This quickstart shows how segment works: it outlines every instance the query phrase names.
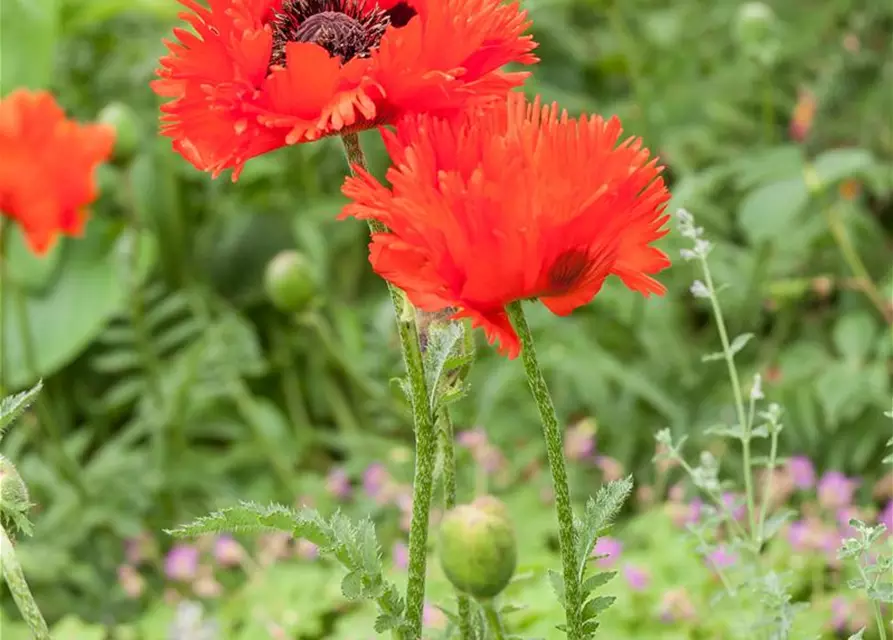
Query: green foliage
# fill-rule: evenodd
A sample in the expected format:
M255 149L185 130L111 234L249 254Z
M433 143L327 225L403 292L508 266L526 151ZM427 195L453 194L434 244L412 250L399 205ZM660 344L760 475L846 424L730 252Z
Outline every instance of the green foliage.
M34 386L26 391L0 399L0 440L5 432L36 400L43 386L42 380L37 382Z
M348 571L341 583L342 594L350 601L365 599L376 601L379 607L379 615L374 624L377 633L400 628L403 624L404 603L395 585L384 578L380 547L372 521L365 519L356 524L338 511L327 520L314 509L304 508L294 510L278 505L265 507L254 503L244 502L238 506L221 510L168 532L179 537L192 537L204 534L226 532L256 533L267 530L279 530L297 538L306 539L319 547L321 553L333 556Z

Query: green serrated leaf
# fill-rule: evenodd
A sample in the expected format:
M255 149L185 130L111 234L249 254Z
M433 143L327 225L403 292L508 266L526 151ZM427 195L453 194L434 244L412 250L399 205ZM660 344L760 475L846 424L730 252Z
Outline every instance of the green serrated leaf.
M584 516L577 533L577 548L575 549L579 579L582 580L589 556L595 544L597 538L610 524L619 512L633 487L632 475L622 479L613 481L601 487L594 498L590 497L585 509Z
M424 363L425 374L431 411L437 411L436 402L441 389L441 381L446 369L445 364L455 352L463 336L464 328L461 323L451 322L447 324L433 324L429 325L428 342L425 350Z
M182 538L225 532L254 533L275 530L294 534L300 518L296 511L281 505L264 506L250 502L242 502L238 506L226 508L197 519L191 523L166 531L169 535Z
M584 597L598 588L604 585L616 576L618 572L600 572L592 575L585 580L582 585L582 592Z
M363 596L363 573L359 570L354 570L345 575L342 581L341 586L342 593L346 599L353 601L360 600Z
M879 583L868 590L868 594L869 598L878 602L893 604L893 583Z
M565 597L565 588L562 575L555 571L550 569L548 572L548 578L558 600L562 607L564 607L566 602Z
M374 631L378 633L383 633L390 630L399 628L404 623L401 617L390 614L382 613L376 619L374 623Z
M26 391L3 398L0 402L0 439L8 427L26 411L29 406L35 402L42 388L42 380L39 380L33 387Z
M590 620L594 619L602 612L609 608L615 601L617 597L611 596L597 596L587 601L583 608L583 620Z

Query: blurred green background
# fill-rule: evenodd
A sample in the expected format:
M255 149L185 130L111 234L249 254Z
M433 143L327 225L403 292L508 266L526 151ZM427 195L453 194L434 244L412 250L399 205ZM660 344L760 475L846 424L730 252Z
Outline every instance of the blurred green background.
M383 463L399 487L410 480L412 435L408 407L388 381L402 369L387 291L367 266L365 225L335 221L346 164L337 138L281 150L250 161L237 184L194 171L157 133L158 100L148 86L180 6L169 0L3 0L0 21L0 93L21 86L51 89L71 117L115 122L120 132L115 161L100 170L102 192L83 240L64 240L42 261L29 256L19 236L10 234L3 288L20 302L4 306L2 388L17 391L42 376L47 384L35 411L6 438L4 454L15 461L34 494L36 533L17 547L38 601L64 638L199 638L171 630L185 597L199 602L220 626L219 638L372 638L370 612L343 601L338 569L295 553L266 563L269 542L243 541L255 561L238 569L201 565L218 589L175 580L160 559L171 543L162 530L241 499L314 502L319 508L374 514L387 545L401 538L399 503L378 504L360 487L369 464ZM785 406L784 453L809 455L820 472L832 468L861 478L859 504L879 510L883 500L872 494L890 427L893 281L893 4L868 0L779 0L765 5L724 0L526 0L542 60L526 88L571 110L620 115L626 128L662 157L677 207L690 209L717 247L711 258L731 333L756 335L738 357L744 380L760 372L768 398ZM706 307L690 295L693 266L675 258L684 241L673 233L662 243L675 265L661 277L669 294L647 302L612 281L592 304L563 320L533 308L530 317L560 416L569 423L590 416L597 428L597 450L635 475L638 486L667 488L652 466L654 432L665 426L703 443L703 430L733 413L723 365L701 359L719 347ZM484 480L464 449L460 493L468 499L484 484L506 498L520 524L522 565L557 567L538 419L518 362L506 362L481 343L468 397L455 407L457 429L481 427L506 460ZM728 628L701 620L669 625L655 612L671 587L685 584L702 611L712 580L682 531L640 497L627 513L624 543L654 576L651 591L622 596L606 624L608 637L727 638ZM274 255L295 248L305 256L314 299L298 313L283 314L264 293L264 271ZM544 580L530 579L512 588L531 609L519 615L519 631L550 637L558 610ZM573 468L576 497L595 493L606 466L581 462ZM376 173L387 167L377 133L360 136ZM6 591L2 592L4 637L24 637ZM343 497L325 478L337 466L353 482L353 498ZM434 564L430 600L448 606L450 592ZM128 559L126 542L150 532L144 557ZM726 455L724 473L735 474L735 459ZM823 600L812 584L800 597Z

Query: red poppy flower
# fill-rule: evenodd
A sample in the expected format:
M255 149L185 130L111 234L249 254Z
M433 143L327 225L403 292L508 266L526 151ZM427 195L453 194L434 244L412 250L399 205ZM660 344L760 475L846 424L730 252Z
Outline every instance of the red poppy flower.
M30 247L36 254L43 254L49 249L58 233L76 236L80 234L86 217L86 208L98 195L93 170L111 155L115 137L114 129L106 125L82 125L66 119L64 113L50 94L44 91L33 92L19 88L0 101L0 211L20 223Z
M530 23L516 3L508 5L499 0L351 0L209 0L207 9L194 0L180 0L190 11L180 15L195 30L174 29L178 42L167 42L170 54L161 59L154 91L173 100L162 106L162 133L172 138L175 149L201 170L211 171L215 177L230 167L235 181L246 160L282 146L377 126L408 112L456 110L469 102L499 99L511 88L520 85L528 74L499 72L505 63L534 63L532 37L521 35Z
M663 213L669 198L657 164L637 138L618 143L622 126L616 117L607 121L597 116L570 119L554 105L528 104L523 95L513 93L504 106L446 121L426 114L401 120L395 132L382 131L393 164L386 176L392 187L385 187L363 169L354 166L357 176L347 179L342 191L352 200L341 215L378 219L392 231L372 236L370 260L376 272L405 291L410 301L425 312L456 308L455 318L470 317L511 359L518 355L521 346L505 310L512 301L538 298L557 315L566 315L590 301L610 274L618 275L627 287L646 295L665 291L651 276L669 266L668 256L650 245L666 233L662 228L669 217Z

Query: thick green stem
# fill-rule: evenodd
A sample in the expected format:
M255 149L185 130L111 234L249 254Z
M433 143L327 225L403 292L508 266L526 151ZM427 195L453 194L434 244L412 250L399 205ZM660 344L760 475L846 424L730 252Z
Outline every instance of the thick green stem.
M408 580L406 590L406 618L407 640L418 640L421 636L427 564L429 519L433 490L433 480L437 450L437 440L434 421L429 402L423 362L414 313L404 313L404 304L408 304L400 290L388 283L388 287L395 311L402 353L408 376L416 442L416 453L413 486L413 504L409 540ZM346 134L341 137L351 169L355 166L365 167L365 159L356 134ZM377 220L369 220L370 232L375 233L386 231L386 227Z
M509 316L519 335L522 348L521 354L528 382L540 413L552 477L559 528L559 541L564 577L567 636L570 640L580 640L583 636L582 629L580 592L575 555L576 537L567 473L565 468L562 438L557 417L548 388L539 366L532 336L519 300L508 306Z
M455 507L457 499L457 491L454 430L449 410L443 409L440 414L442 451L444 502L445 508L449 510ZM473 636L470 619L470 604L468 596L456 590L460 636L461 640L471 640Z
M50 635L48 627L34 599L15 554L14 548L5 530L0 525L0 566L5 581L22 616L32 633L35 640L50 640Z
M752 473L751 442L752 437L751 428L746 416L742 389L734 359L723 314L719 303L709 267L706 257L702 257L701 262L707 288L710 293L710 299L726 362L734 396L736 412L739 424L743 434L741 438L744 471L743 469L746 497L750 538L758 548L759 543L756 523L755 502Z

